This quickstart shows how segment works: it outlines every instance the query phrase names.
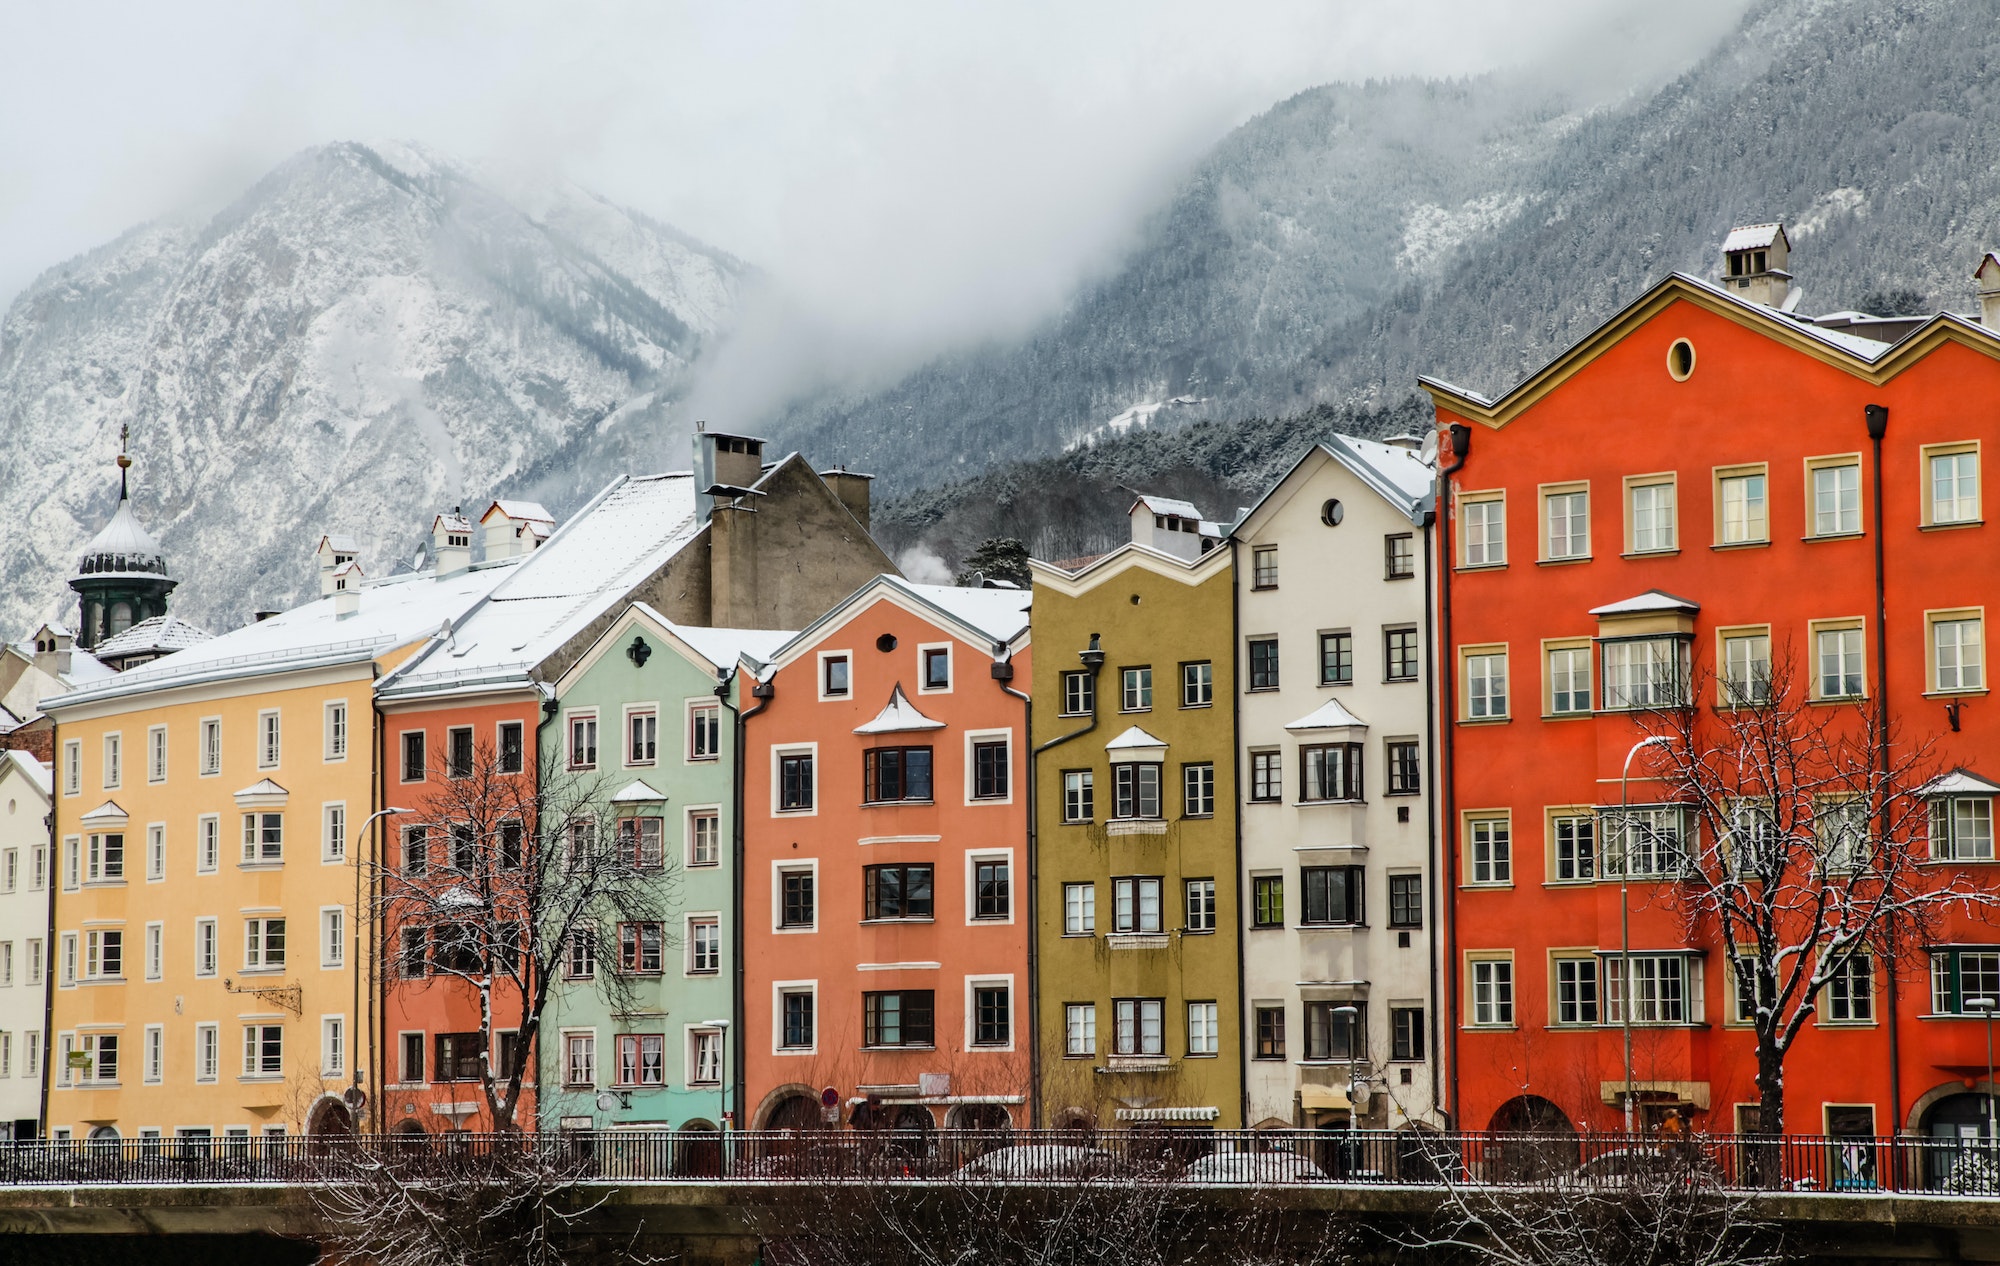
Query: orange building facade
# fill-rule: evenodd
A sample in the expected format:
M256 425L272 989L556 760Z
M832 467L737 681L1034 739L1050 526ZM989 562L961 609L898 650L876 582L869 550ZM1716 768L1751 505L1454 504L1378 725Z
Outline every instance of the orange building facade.
M1027 1123L1031 1028L1025 852L1029 816L1027 766L1028 592L1014 589L953 589L883 576L872 582L778 651L744 709L742 908L744 980L730 1060L739 1060L742 1109L731 1116L753 1129L845 1124L907 1130Z
M1516 388L1491 400L1431 380L1451 507L1442 546L1441 725L1448 739L1445 890L1452 898L1440 999L1448 1005L1450 1109L1460 1128L1621 1129L1626 1076L1633 1077L1642 1128L1669 1118L1716 1133L1751 1128L1758 1100L1755 1047L1720 940L1684 922L1666 878L1631 879L1629 908L1634 1043L1630 1075L1611 993L1621 941L1621 885L1605 872L1604 825L1625 796L1643 812L1670 812L1646 751L1622 774L1645 725L1610 698L1613 649L1648 637L1679 642L1697 680L1740 650L1792 661L1820 699L1826 669L1865 707L1881 701L1904 736L1934 738L1974 828L1947 869L1994 888L1990 780L2000 781L2000 709L1989 701L1983 617L2000 592L1983 504L1986 446L2000 444L2000 336L1960 317L1934 316L1893 344L1829 332L1716 286L1676 275ZM1875 957L1841 1000L1824 997L1785 1065L1787 1132L1977 1136L1986 1084L1986 1027L1966 1002L2000 978L2000 927L1982 912L1960 912L1895 966ZM1887 408L1878 446L1866 406Z

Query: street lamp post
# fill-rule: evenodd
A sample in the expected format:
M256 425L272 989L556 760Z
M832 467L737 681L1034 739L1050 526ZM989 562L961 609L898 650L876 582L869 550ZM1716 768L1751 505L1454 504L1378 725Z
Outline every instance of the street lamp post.
M1619 827L1621 837L1619 871L1620 888L1621 953L1619 963L1620 977L1618 995L1622 1028L1624 1085L1623 1102L1624 1129L1628 1136L1635 1132L1635 1116L1632 1035L1632 974L1630 969L1629 880L1631 861L1631 835L1629 817L1629 778L1631 765L1639 752L1649 747L1667 745L1671 741L1666 735L1651 735L1636 742L1627 753L1621 773L1621 793Z
M369 923L364 903L363 884L367 868L357 862L355 869L356 882L352 934L354 973L354 1018L358 1029L362 1022L361 992L364 975L372 974L376 965L371 961L364 962L362 951L362 930L364 923ZM354 1057L364 1036L372 1049L374 1022L371 1011L365 1035L358 1032L348 1040L351 1069L351 1084L358 1091L363 1075L360 1059ZM370 830L380 818L410 814L415 810L390 805L371 813L350 837L354 841L368 838ZM361 1126L360 1113L367 1103L364 1097L358 1106L349 1101L355 1129L359 1133Z
M1360 1169L1359 1146L1354 1133L1360 1128L1359 1115L1361 1110L1355 1103L1357 1090L1366 1091L1366 1080L1357 1072L1357 1065L1365 1061L1365 1034L1360 1019L1360 1008L1352 1003L1344 1003L1331 1009L1330 1015L1341 1017L1349 1026L1348 1089L1350 1115L1348 1136L1344 1150L1343 1163L1349 1173Z
M2000 1117L1996 1117L1996 1100L1994 1084L1993 1024L1995 1011L2000 1005L1993 997L1978 997L1964 1000L1963 1005L1964 1010L1976 1011L1983 1014L1986 1026L1987 1058L1987 1101L1986 1128L1989 1156L1993 1154L1996 1144L1996 1134L2000 1134Z
M719 1124L726 1129L729 1122L728 1109L728 1090L729 1086L727 1052L727 1035L732 1022L728 1019L716 1019L705 1022L705 1026L718 1030L721 1036L720 1049L718 1053L720 1064L718 1070L719 1116Z

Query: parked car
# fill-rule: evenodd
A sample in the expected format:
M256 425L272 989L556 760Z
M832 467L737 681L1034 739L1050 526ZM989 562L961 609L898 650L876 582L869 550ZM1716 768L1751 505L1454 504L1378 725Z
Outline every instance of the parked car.
M1709 1157L1694 1151L1671 1151L1660 1147L1643 1146L1614 1148L1591 1156L1565 1177L1564 1181L1580 1186L1611 1186L1621 1182L1658 1180L1681 1176L1696 1182L1721 1182L1721 1173Z
M1304 1157L1286 1152L1230 1152L1212 1154L1198 1159L1189 1165L1182 1177L1183 1181L1194 1183L1250 1184L1283 1184L1326 1181L1330 1178L1321 1167Z
M957 1171L962 1178L1000 1180L1064 1179L1071 1180L1109 1177L1117 1167L1113 1154L1101 1149L1074 1145L1035 1144L999 1147L971 1160Z

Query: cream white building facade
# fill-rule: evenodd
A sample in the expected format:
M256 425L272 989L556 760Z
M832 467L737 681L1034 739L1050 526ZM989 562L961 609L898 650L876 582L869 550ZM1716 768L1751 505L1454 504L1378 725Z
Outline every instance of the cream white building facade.
M1427 565L1434 471L1413 440L1381 443L1336 436L1310 450L1236 526L1237 610L1246 1095L1250 1124L1390 1129L1439 1121L1433 1073L1437 1039L1432 944L1439 906L1433 887L1432 738Z
M0 1138L31 1138L37 1135L41 1104L42 1039L46 1014L46 940L49 917L49 825L51 776L50 767L23 750L0 751Z

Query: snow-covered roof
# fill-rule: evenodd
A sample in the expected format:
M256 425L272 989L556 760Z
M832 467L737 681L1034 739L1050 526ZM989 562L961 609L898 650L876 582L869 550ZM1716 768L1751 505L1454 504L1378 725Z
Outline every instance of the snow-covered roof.
M1202 518L1199 509L1192 503L1184 500L1140 493L1134 503L1134 508L1142 504L1152 513L1158 515L1171 515L1198 521Z
M913 583L897 576L879 577L881 583L901 591L947 614L960 623L985 635L996 644L1010 642L1028 627L1032 592L1028 589L967 587Z
M109 823L123 823L129 818L126 810L112 800L108 800L80 816L80 822L86 825Z
M1725 253L1771 247L1784 233L1781 223L1769 223L1737 227L1731 230L1721 247Z
M469 519L459 512L439 513L434 517L432 529L434 534L439 531L469 533L472 525Z
M239 800L256 797L271 797L288 796L288 790L268 777L233 793L233 797Z
M1405 516L1419 523L1434 494L1434 467L1404 447L1343 435L1334 435L1310 449L1249 508L1240 515L1233 529L1242 532L1316 454L1321 452L1339 464Z
M481 516L482 523L493 516L496 512L510 519L524 521L554 524L554 516L540 503L523 500L495 499Z
M642 803L656 803L666 801L668 797L641 779L635 779L622 788L611 797L611 802L615 804Z
M164 575L167 569L161 545L139 521L128 500L121 497L112 518L80 552L78 558L78 576Z
M1166 748L1166 743L1135 724L1105 744L1107 751L1125 750L1147 748Z
M322 537L315 553L324 551L351 554L358 553L359 549L358 539L353 535L345 533L326 533Z
M1699 604L1693 601L1653 589L1633 597L1592 609L1588 613L1598 617L1664 613L1694 613L1699 611Z
M210 640L214 635L173 615L164 615L143 620L108 638L96 646L93 653L101 659L114 659L147 652L176 652Z
M1980 795L1985 796L2000 795L2000 784L1995 783L1964 768L1960 767L1934 779L1923 787L1919 794L1926 796Z
M668 625L681 639L718 669L727 670L745 656L760 663L766 661L796 633L789 631L757 630L697 627L676 624L653 612L655 618Z
M26 751L14 750L0 751L0 776L10 771L23 777L45 798L51 795L53 786L52 768Z
M1300 731L1355 727L1366 728L1368 724L1346 708L1338 698L1330 698L1317 709L1283 727L1289 731Z
M927 717L909 702L898 683L893 688L888 702L875 718L855 728L853 732L859 735L868 735L940 729L945 727L945 723Z
M2000 272L2000 252L1989 251L1983 257L1973 275L1975 279L1984 278L1989 271Z

